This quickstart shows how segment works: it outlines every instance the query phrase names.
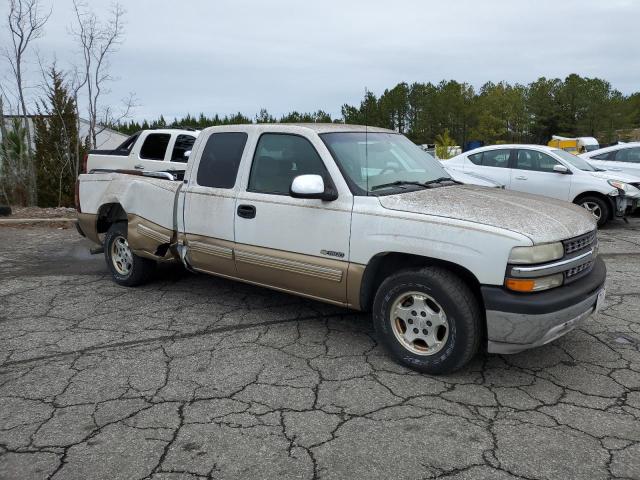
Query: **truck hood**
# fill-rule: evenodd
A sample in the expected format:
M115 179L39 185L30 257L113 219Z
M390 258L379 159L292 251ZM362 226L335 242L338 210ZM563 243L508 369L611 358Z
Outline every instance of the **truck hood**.
M570 203L540 196L492 188L486 188L469 185L458 185L378 197L381 204L385 209L456 219L501 228L522 234L530 238L535 244L552 242L566 239L596 230L596 219L582 208Z

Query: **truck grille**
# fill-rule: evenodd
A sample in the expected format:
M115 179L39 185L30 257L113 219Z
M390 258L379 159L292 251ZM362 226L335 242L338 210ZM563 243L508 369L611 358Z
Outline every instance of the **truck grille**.
M585 274L589 272L593 266L593 261L589 261L583 264L572 268L566 271L565 274L566 279L573 279L577 276L583 276L579 274Z
M565 253L565 255L569 255L580 251L587 248L593 244L596 240L596 231L593 231L586 234L567 240L563 241Z
M597 231L593 231L586 234L567 240L563 242L565 250L565 258L567 257L578 256L588 249L593 248L594 252L594 256L584 263L573 267L564 272L565 278L565 285L585 276L593 269L595 257L597 254Z

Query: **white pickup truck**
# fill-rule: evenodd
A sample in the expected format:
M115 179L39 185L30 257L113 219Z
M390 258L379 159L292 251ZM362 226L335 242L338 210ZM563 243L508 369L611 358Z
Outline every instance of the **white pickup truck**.
M106 261L116 283L132 287L148 280L157 261L180 261L189 270L226 277L362 311L371 311L377 335L394 357L410 367L428 373L446 373L465 365L481 346L491 352L514 353L549 342L568 332L596 310L603 300L606 268L597 254L596 222L592 215L571 203L498 189L458 184L438 163L403 136L389 130L346 125L261 125L210 127L197 136L183 182L116 173L82 174L78 182L80 232L103 247Z
M185 170L185 165L195 140L200 132L195 130L165 128L167 129L157 129L143 130L131 136L115 149L111 150L91 150L86 157L83 172L93 172L101 170L162 171L174 172L178 175Z

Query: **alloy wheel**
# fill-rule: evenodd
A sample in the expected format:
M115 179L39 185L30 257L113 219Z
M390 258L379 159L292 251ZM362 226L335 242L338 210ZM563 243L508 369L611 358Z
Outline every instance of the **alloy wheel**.
M432 297L421 292L414 291L401 294L392 305L390 312L390 322L396 339L407 349L416 355L433 355L440 351L445 345L449 335L450 328L445 311Z

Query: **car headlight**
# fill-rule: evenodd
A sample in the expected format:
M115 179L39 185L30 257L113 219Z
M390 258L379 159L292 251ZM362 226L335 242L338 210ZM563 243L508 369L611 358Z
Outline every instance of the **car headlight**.
M559 286L563 284L564 277L562 273L542 277L528 279L520 278L505 278L505 286L510 290L520 292L535 292L550 289Z
M608 184L612 186L625 195L623 196L635 198L640 197L640 189L636 188L635 186L625 182L618 180L608 180Z
M623 180L607 180L607 183L613 187L617 188L618 190L622 190L626 192L628 189L633 188L637 190L634 186L622 181Z
M533 264L542 263L562 258L564 254L564 245L560 242L552 243L523 247L514 247L511 251L508 262L511 264Z

